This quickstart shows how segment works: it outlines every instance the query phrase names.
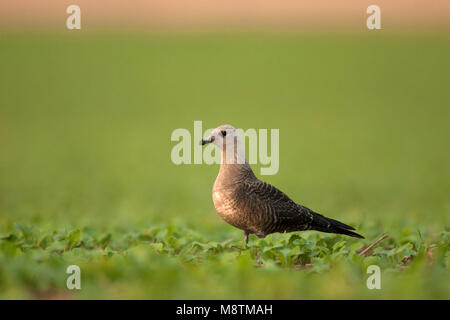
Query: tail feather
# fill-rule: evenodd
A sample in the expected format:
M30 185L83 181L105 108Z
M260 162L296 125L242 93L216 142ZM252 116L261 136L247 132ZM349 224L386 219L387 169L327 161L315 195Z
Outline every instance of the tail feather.
M350 230L354 230L356 229L352 227L336 220L330 218L324 217L328 221L332 222L334 225L340 228Z
M330 231L326 231L324 232L329 232L339 234L347 235L353 237L364 239L364 236L361 235L355 232L347 230L347 229L336 228L336 229Z
M330 233L341 234L350 236L363 239L365 238L363 236L357 233L349 230L355 230L354 228L338 221L333 219L328 218L320 214L313 212L314 218L312 224L312 229L323 232Z

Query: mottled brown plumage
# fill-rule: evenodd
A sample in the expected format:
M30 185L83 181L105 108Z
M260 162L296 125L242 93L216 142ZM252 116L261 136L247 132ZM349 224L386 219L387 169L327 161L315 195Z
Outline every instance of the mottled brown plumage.
M316 230L324 232L343 234L355 237L364 238L359 234L352 232L353 228L338 221L328 218L294 202L280 190L256 177L245 158L239 135L233 127L228 125L223 125L213 130L211 136L207 139L202 140L202 144L215 143L221 150L222 161L219 173L213 187L213 201L217 212L226 222L244 231L246 243L250 234L254 234L259 237L264 237L269 234L277 232L288 232L308 230Z

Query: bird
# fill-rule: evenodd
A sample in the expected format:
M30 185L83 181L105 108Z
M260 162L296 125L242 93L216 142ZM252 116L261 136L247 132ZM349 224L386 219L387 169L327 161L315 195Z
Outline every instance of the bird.
M272 185L257 178L245 157L245 151L238 131L232 125L221 125L211 131L210 136L200 141L201 146L211 143L215 144L221 151L221 162L218 175L213 185L212 196L215 209L221 218L229 224L244 231L244 242L248 245L249 235L253 234L262 239L271 233L286 233L298 231L313 230L328 233L340 234L363 239L362 235L352 231L354 228L339 221L329 218L293 201L283 192Z

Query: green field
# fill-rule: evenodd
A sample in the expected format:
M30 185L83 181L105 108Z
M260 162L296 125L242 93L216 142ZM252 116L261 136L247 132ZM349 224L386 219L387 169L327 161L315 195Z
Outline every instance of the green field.
M310 34L287 35L239 34L94 34L81 31L56 34L3 33L0 37L0 298L133 298L334 299L450 298L449 256L450 172L450 36L442 34L414 36L377 33L338 35ZM277 175L259 177L277 186L296 201L326 215L356 227L366 240L314 232L272 235L262 240L252 236L246 249L241 232L222 221L215 211L210 194L218 169L218 165L174 165L170 159L172 131L177 128L193 129L193 120L202 120L205 129L228 123L238 128L280 128L280 169ZM66 289L66 269L71 263L81 266L81 290ZM381 290L366 289L367 265L378 264L382 272ZM389 236L365 258L354 252L372 243L386 232Z

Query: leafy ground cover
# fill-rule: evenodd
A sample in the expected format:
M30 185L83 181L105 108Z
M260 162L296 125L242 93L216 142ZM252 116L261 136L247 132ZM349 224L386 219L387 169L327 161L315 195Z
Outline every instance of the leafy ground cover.
M221 298L234 296L238 288L238 298L281 298L324 297L323 289L330 298L349 298L356 294L373 298L418 297L403 288L411 288L425 290L419 297L430 298L443 298L448 292L448 284L441 281L447 279L449 262L449 232L423 235L409 229L397 230L397 236L385 239L367 253L361 254L362 249L366 248L362 242L331 235L325 235L314 232L270 235L264 239L253 238L247 247L243 241L230 238L220 242L208 241L208 237L174 223L168 227L161 226L139 231L106 233L90 228L41 232L17 224L13 232L1 236L1 282L8 290L1 293L4 298L17 294L24 298L124 297L151 298ZM82 271L82 290L73 293L66 288L66 267L72 264L78 264ZM382 271L382 291L372 292L366 288L367 267L371 265L378 265ZM423 277L418 284L416 277Z

